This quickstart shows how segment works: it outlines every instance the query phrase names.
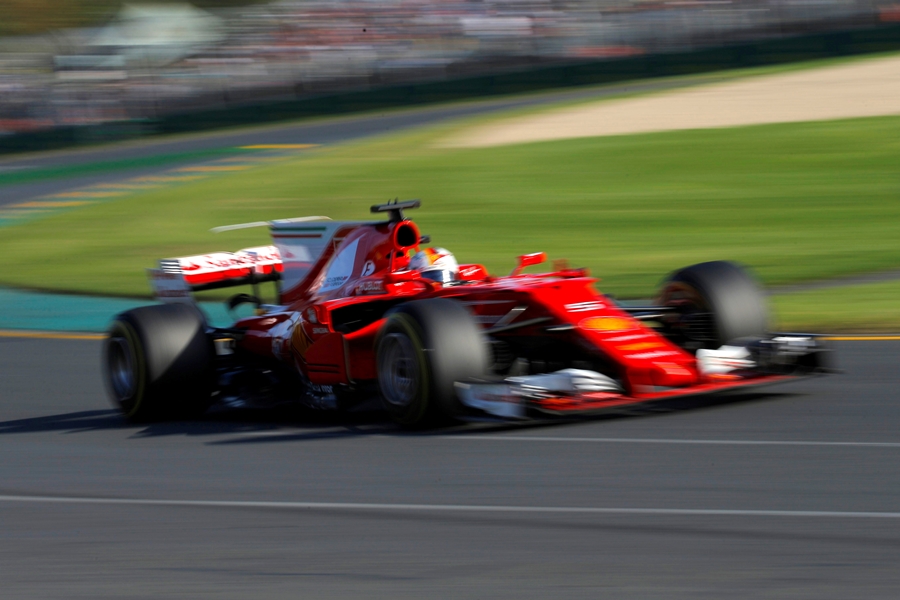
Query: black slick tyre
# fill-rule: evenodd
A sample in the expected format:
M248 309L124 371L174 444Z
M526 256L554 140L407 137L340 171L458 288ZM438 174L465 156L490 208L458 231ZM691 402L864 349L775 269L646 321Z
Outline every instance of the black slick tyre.
M457 398L454 382L482 376L487 372L488 349L480 327L464 306L450 299L425 299L403 304L391 311L376 343L377 371L383 406L395 422L406 427L419 427L451 421L460 415L462 408Z
M661 305L677 308L678 314L668 325L675 334L697 347L718 347L738 338L764 337L769 327L769 313L765 293L755 279L742 267L732 262L724 261L711 261L690 266L670 274L663 283L659 301Z
M163 304L137 308L117 315L110 327L103 349L104 378L111 401L128 420L139 422L170 419L196 418L209 407L215 382L214 347L205 330L205 322L201 313L193 306L184 304Z

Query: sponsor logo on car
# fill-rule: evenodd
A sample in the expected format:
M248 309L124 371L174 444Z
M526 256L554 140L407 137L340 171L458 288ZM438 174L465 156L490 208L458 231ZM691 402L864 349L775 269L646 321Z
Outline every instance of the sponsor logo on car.
M657 341L649 341L647 342L642 342L623 345L619 349L623 351L641 351L652 350L656 349L665 348L665 346Z
M325 276L324 282L319 291L324 292L335 290L348 281L353 274L356 258L359 240L357 239L350 243L348 247L341 249L332 261Z
M620 317L590 317L583 319L578 325L583 329L595 331L610 332L627 331L635 328L635 322L629 319Z
M643 332L638 333L622 335L606 338L607 341L612 342L619 342L633 340L646 339L647 334Z
M662 350L658 351L648 352L634 354L630 355L626 355L627 358L636 359L640 359L644 360L648 359L659 358L670 356L675 356L679 354L678 352L671 350Z
M385 293L385 288L383 282L379 280L367 280L359 283L356 288L357 295L381 294Z
M191 302L191 293L189 285L184 280L184 276L179 273L168 273L158 269L148 269L148 273L154 292L156 298L163 302Z
M604 302L596 300L590 301L567 304L564 307L567 312L587 312L604 309L606 306Z

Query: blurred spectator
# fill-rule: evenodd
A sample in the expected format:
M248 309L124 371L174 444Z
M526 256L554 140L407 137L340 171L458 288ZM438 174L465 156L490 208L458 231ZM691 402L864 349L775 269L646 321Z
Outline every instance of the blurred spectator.
M529 66L672 51L817 30L839 29L898 19L896 0L515 0L289 0L250 4L245 0L199 0L202 9L188 4L121 4L121 0L1 0L0 33L13 34L0 39L0 134L55 126L152 117L163 114L301 96L328 91L365 88L399 82L446 78ZM55 29L58 23L84 25L79 28Z

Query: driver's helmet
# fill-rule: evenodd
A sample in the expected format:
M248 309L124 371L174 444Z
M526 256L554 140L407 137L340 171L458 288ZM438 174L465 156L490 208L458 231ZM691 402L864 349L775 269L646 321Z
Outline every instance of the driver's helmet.
M459 267L454 255L444 248L427 248L416 253L410 260L409 265L409 269L418 271L422 277L445 284L458 280L458 275Z

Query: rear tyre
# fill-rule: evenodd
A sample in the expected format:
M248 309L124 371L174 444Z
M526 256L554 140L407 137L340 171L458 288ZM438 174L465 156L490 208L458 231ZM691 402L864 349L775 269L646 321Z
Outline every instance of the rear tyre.
M144 421L193 418L199 416L209 407L215 382L214 349L211 339L206 335L204 317L195 307L184 304L164 304L138 308L119 314L112 323L103 350L103 363L106 386L112 402L127 419L138 422Z
M765 336L769 326L769 314L765 293L757 282L745 269L734 263L726 261L713 261L690 266L670 274L663 284L659 301L661 305L677 308L677 315L666 323L670 333L690 349L719 347L737 338Z
M462 304L446 299L429 299L409 302L398 307L390 313L376 344L378 378L384 407L394 421L404 426L419 427L448 421L459 417L462 411L454 386L455 381L484 376L487 371L488 349L480 327Z

